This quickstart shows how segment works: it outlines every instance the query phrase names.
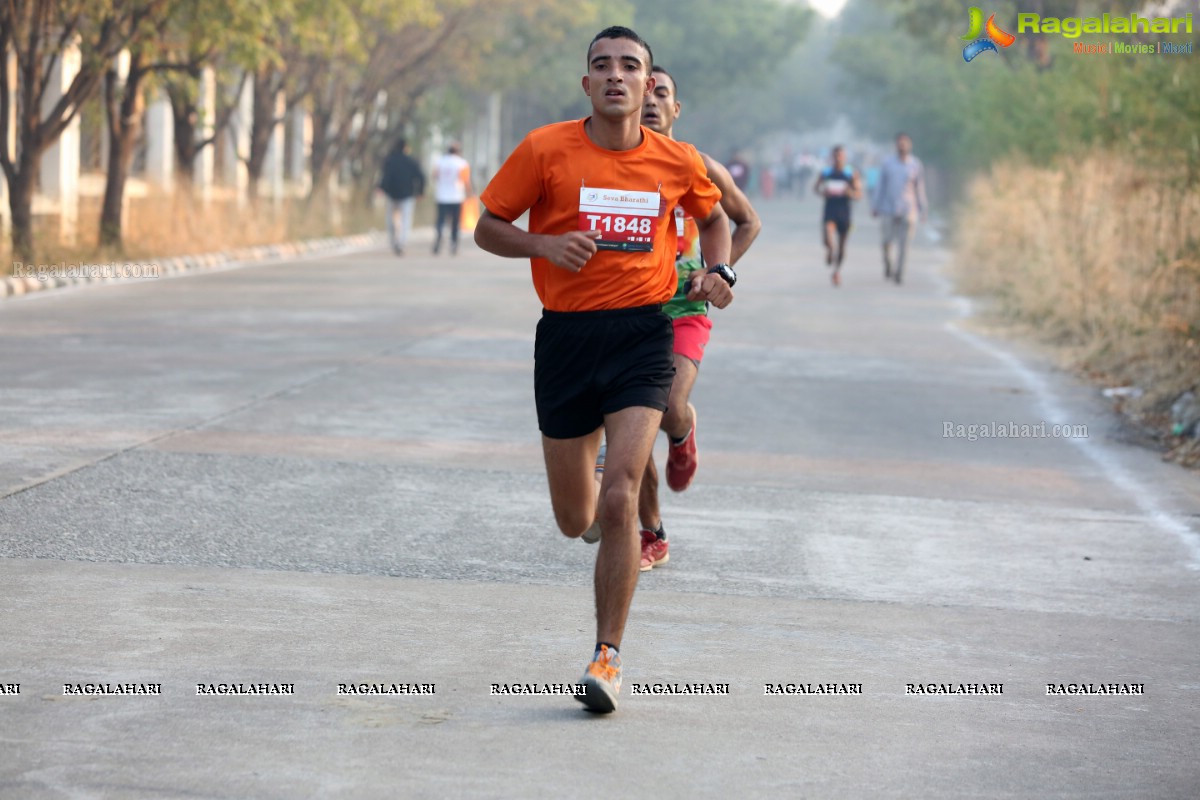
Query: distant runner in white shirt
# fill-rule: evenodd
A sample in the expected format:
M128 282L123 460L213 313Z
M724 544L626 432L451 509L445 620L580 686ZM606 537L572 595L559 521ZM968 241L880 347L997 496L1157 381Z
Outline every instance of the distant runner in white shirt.
M921 162L912 152L912 140L906 133L899 133L896 138L896 154L887 158L881 166L879 180L872 198L872 215L882 218L882 240L885 279L891 279L900 285L906 262L908 245L911 241L918 219L924 219L927 214L927 206L924 171ZM897 260L893 263L891 253L893 241L898 245Z
M443 226L448 223L450 228L450 248L452 254L457 253L461 220L462 203L472 194L469 163L461 156L461 146L455 141L448 146L447 153L440 157L434 166L432 173L437 210L436 225L436 238L433 247L433 254L439 253L443 238Z

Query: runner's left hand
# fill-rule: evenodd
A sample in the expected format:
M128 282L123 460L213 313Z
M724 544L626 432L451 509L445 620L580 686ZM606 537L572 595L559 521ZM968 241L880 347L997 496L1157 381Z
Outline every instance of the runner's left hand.
M687 297L688 301L698 301L705 300L720 309L727 307L733 300L733 291L723 278L716 274L702 272L695 275L690 279Z

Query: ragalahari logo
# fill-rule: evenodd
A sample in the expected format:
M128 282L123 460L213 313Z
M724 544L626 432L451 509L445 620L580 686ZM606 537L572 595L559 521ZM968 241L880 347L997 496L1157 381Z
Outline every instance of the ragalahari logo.
M995 14L989 16L985 25L983 21L983 13L978 7L970 7L969 12L969 32L960 39L970 42L964 47L963 56L965 61L970 62L977 56L986 51L998 52L997 45L1006 48L1015 42L1015 37L999 28L995 22Z

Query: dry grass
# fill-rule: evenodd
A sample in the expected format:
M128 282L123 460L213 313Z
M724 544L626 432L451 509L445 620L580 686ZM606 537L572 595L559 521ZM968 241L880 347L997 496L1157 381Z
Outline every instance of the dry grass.
M35 223L36 263L88 262L120 259L128 261L152 261L158 258L231 250L243 247L358 233L383 226L383 212L346 204L334 212L327 207L306 209L303 201L289 199L278 205L264 198L256 208L239 207L228 193L217 192L207 205L180 195L149 194L129 199L123 252L103 250L98 246L99 198L81 197L76 240L72 245L58 242L57 216L38 217ZM3 241L0 248L6 257L0 268L0 275L11 274L12 258L7 258L10 242Z
M1055 171L1010 163L996 168L973 184L958 229L963 232L955 257L960 284L966 292L996 298L998 311L1010 320L1035 330L1043 340L1056 346L1093 380L1108 386L1135 385L1146 393L1124 409L1134 420L1158 433L1173 458L1190 465L1200 464L1200 443L1169 437L1169 405L1184 391L1200 389L1200 192L1175 185L1171 170L1106 154L1097 154Z

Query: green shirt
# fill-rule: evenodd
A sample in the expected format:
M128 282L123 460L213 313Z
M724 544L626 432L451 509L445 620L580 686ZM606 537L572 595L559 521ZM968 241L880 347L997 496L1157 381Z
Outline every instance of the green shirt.
M689 316L707 315L709 304L705 301L688 301L687 296L687 285L689 280L695 273L704 267L700 259L680 259L676 263L678 281L676 294L663 306L663 311L672 319Z

